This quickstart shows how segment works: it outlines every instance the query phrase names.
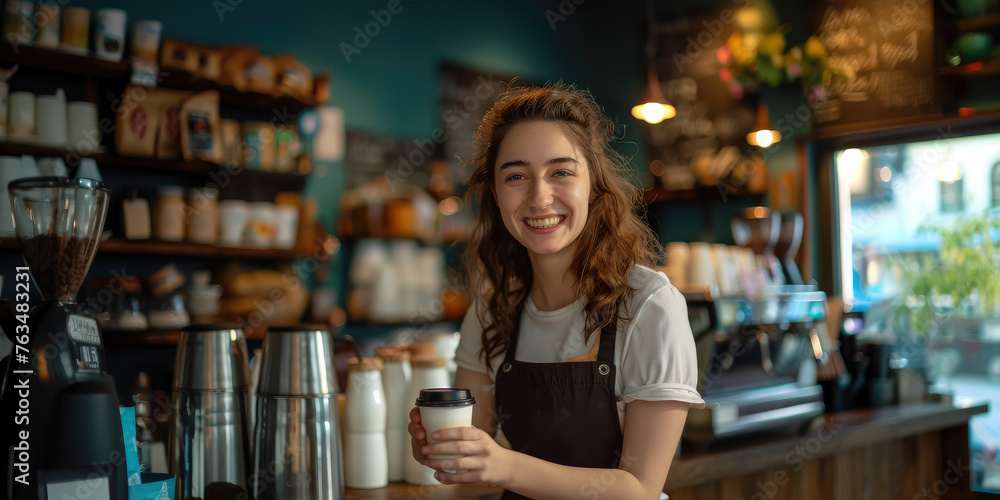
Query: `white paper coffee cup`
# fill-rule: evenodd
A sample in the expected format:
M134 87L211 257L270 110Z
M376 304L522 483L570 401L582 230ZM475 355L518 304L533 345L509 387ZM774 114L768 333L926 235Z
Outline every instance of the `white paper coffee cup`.
M421 416L421 424L425 430L428 444L433 444L438 442L431 437L434 432L444 429L460 427L471 427L473 408L475 401L469 389L441 388L422 389L416 402ZM428 455L433 459L452 459L461 457L461 455Z

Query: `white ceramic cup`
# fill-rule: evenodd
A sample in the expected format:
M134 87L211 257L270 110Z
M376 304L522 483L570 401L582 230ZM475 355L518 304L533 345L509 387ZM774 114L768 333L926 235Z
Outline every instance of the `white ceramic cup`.
M135 22L133 26L132 57L138 60L153 63L157 62L157 55L159 47L162 30L162 23L154 20L141 20Z
M53 48L58 47L60 35L60 10L58 5L39 5L36 9L32 20L37 24L36 44L41 46Z
M98 126L98 118L97 109L94 103L80 101L67 103L67 144L70 149L86 155L100 150L101 136Z
M125 10L107 8L95 11L96 27L94 35L94 44L96 57L115 62L121 61L124 52L125 34L125 28L127 16Z
M275 203L265 202L254 202L248 204L249 212L248 230L246 241L251 246L261 248L271 248L274 243L277 227L277 211Z
M42 145L61 148L67 145L67 116L65 96L60 88L55 95L38 95L35 100L35 121L37 132L37 142Z
M0 189L0 222L0 235L8 237L15 235L14 229L11 204L9 192L7 186L10 182L24 176L23 166L21 157L13 156L0 156Z
M236 247L242 246L244 242L244 235L248 221L249 210L246 202L241 200L224 200L219 202L219 231L220 233L219 244L223 246Z
M688 278L689 283L694 284L715 284L716 281L711 254L710 244L702 242L693 242L689 244L690 250L690 260Z
M23 140L33 140L35 135L35 96L32 92L18 91L10 93L9 102L8 135L12 138Z
M68 177L68 170L66 165L62 158L50 157L45 157L36 159L36 165L41 176L62 177Z
M8 112L8 97L9 87L6 82L0 82L0 138L4 138L7 136Z
M272 247L280 249L291 249L295 246L297 235L299 212L299 207L294 205L276 205L276 231Z

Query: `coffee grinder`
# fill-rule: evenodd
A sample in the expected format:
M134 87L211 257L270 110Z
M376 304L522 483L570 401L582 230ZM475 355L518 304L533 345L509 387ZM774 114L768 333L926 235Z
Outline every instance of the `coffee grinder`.
M99 326L94 318L79 311L75 299L96 251L108 207L109 188L101 182L83 178L42 177L17 180L9 183L15 230L25 265L16 269L14 313L5 308L3 328L15 347L4 363L1 403L6 424L1 432L6 463L2 486L8 498L38 500L74 498L121 500L127 498L126 470L122 428L113 378L104 371L106 365ZM32 284L45 300L28 313L27 302Z

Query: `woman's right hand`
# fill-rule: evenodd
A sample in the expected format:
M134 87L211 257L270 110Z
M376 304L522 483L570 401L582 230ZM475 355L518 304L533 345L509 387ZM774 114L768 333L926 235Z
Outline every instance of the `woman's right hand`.
M409 414L410 422L407 429L411 437L411 448L413 457L421 464L429 458L421 452L423 447L427 445L426 432L421 423L419 408L414 406Z

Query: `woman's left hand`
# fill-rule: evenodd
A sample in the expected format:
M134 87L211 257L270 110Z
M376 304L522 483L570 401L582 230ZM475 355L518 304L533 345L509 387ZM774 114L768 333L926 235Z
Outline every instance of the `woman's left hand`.
M480 483L499 485L508 479L514 452L500 446L486 433L476 427L459 427L437 430L431 437L438 442L424 446L421 450L425 456L432 455L460 455L460 458L436 459L428 458L423 464L436 470L435 478L443 484Z

